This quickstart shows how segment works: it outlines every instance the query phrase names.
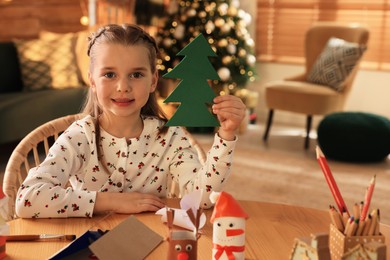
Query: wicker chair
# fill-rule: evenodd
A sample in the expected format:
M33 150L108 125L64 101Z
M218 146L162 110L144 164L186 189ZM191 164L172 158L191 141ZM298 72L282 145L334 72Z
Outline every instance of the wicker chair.
M30 168L38 166L47 154L50 146L53 141L57 139L59 135L71 125L75 121L83 117L83 114L75 114L52 120L38 127L21 140L12 153L6 167L3 182L3 192L8 198L8 220L16 218L15 209L15 203L17 192L22 183L26 177ZM204 151L190 133L190 144L197 150L200 161L204 163L206 156ZM180 197L176 184L173 180L169 185L170 189L167 197Z
M42 156L47 154L52 141L57 139L60 134L65 130L76 120L82 117L82 114L75 114L52 120L38 127L21 140L12 153L6 166L3 183L3 190L8 199L9 208L8 209L8 219L10 220L15 218L15 202L18 189L26 177L30 168L38 166L41 162Z

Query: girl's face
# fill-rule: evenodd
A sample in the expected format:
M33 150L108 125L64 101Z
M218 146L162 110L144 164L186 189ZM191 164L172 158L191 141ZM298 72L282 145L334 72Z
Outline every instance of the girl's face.
M97 96L98 101L103 111L103 117L111 118L120 117L139 117L141 109L146 103L149 97L149 94L155 90L158 78L158 72L152 73L150 66L148 49L140 45L126 46L121 44L103 43L96 46L93 64L89 75L92 89Z

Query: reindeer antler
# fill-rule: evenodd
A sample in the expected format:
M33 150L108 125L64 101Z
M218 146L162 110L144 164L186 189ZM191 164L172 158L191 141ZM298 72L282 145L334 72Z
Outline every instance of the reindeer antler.
M197 209L196 216L196 218L191 208L186 211L191 221L195 227L195 233L198 234L198 230L200 225L200 218L203 211L202 209Z
M174 217L174 210L170 208L167 208L166 212L167 216L167 224L169 229L172 229L173 225Z

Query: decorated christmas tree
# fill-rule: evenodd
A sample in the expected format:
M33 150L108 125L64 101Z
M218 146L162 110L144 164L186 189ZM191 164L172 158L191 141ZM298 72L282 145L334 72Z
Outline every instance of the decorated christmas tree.
M161 50L161 58L158 65L161 74L167 73L176 65L180 62L180 58L175 55L188 44L192 40L201 33L204 35L218 57L209 59L218 74L221 80L213 80L211 83L214 90L217 95L224 94L236 94L237 91L244 88L249 81L254 81L254 68L256 59L253 53L254 42L246 28L251 21L251 16L243 10L239 8L239 0L216 0L212 1L200 0L177 0L169 9L166 17L156 36L158 42Z
M218 75L210 63L209 58L216 55L202 34L200 34L176 55L180 56L184 56L184 59L165 75L164 78L182 79L179 84L163 103L176 102L181 103L177 110L170 120L167 122L166 126L187 126L192 127L219 126L219 123L215 117L210 111L207 104L212 104L215 94L209 85L208 80L219 80Z

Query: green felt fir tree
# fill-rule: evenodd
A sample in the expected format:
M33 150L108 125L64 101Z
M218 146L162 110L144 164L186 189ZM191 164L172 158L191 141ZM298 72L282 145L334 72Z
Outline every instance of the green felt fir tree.
M165 78L182 79L172 93L164 100L164 103L177 102L181 103L177 110L170 120L167 122L166 126L183 126L194 127L219 126L219 123L215 116L210 112L209 106L212 102L215 95L209 84L208 80L218 80L219 76L211 64L209 57L217 56L212 49L202 34L200 34L179 52L176 56L184 56L180 63L175 66L172 70L163 76Z

